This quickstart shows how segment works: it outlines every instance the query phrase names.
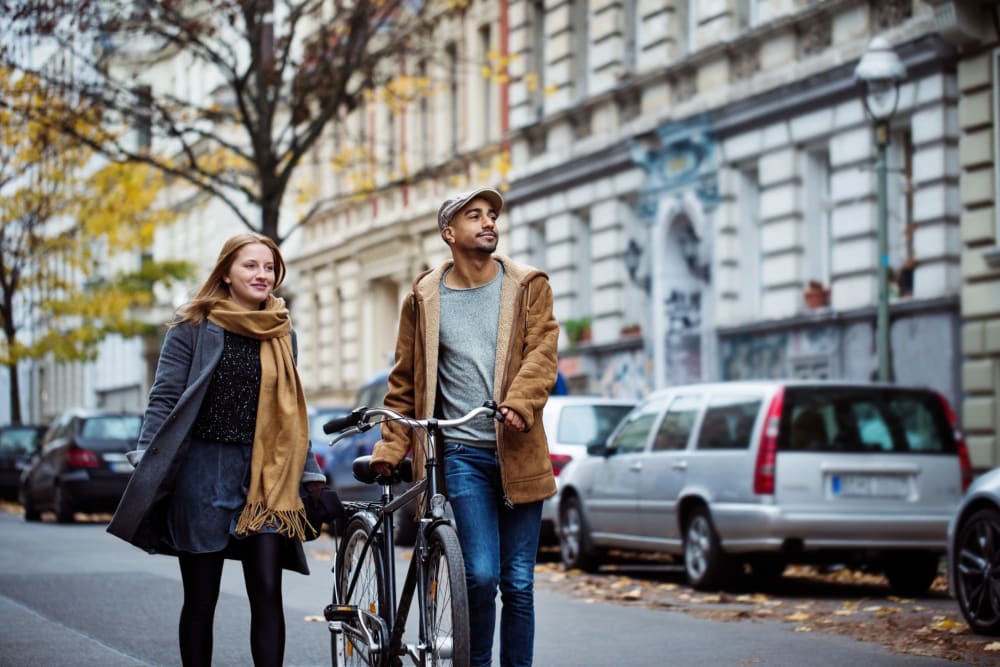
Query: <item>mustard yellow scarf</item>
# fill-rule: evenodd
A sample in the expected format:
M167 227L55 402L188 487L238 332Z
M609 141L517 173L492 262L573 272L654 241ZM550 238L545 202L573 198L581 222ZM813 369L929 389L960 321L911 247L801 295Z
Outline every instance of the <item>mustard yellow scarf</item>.
M291 320L283 299L269 295L264 310L248 311L229 300L222 300L212 308L207 319L232 333L260 340L261 375L256 422L252 447L250 480L246 504L237 522L236 533L240 535L257 532L268 525L287 537L305 539L308 524L299 491L308 445L308 429L306 401L294 361L291 342Z

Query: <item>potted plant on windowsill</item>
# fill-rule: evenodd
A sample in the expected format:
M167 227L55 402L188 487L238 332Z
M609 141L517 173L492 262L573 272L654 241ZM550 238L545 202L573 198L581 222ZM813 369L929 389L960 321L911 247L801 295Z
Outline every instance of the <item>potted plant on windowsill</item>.
M811 279L807 284L803 294L806 306L810 309L816 309L829 306L830 298L830 289L825 287L819 282Z
M583 342L587 342L591 340L591 327L592 319L588 316L575 319L567 320L562 323L571 347Z
M641 326L639 323L631 322L622 325L620 329L620 336L624 338L636 337L641 335Z

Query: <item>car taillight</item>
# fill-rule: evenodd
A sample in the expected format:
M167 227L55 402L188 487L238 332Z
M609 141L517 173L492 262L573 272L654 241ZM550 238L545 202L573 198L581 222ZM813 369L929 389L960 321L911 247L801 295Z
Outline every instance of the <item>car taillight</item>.
M69 447L66 453L66 462L68 466L76 468L95 468L99 466L99 460L97 456L93 451L77 447Z
M768 409L762 429L754 472L753 488L754 494L765 495L773 495L775 491L775 483L777 443L780 426L780 420L783 406L784 388L779 388L772 400Z
M315 458L320 470L325 470L325 458L322 454L314 453Z
M962 491L966 491L972 482L973 474L970 457L964 435L959 426L957 416L951 407L945 396L939 392L936 392L939 400L944 410L949 423L952 429L960 464Z
M552 465L554 476L559 476L563 468L572 460L572 456L561 454L550 454L549 457Z

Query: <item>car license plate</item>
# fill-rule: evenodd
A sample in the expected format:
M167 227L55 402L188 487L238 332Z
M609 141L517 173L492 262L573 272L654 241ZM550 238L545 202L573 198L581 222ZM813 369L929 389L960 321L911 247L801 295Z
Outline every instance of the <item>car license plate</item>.
M109 467L112 472L117 473L130 473L135 469L129 462L125 461L114 461L109 463Z
M833 495L839 496L886 497L905 497L908 492L908 485L907 480L904 476L851 474L852 475L833 475L831 481Z

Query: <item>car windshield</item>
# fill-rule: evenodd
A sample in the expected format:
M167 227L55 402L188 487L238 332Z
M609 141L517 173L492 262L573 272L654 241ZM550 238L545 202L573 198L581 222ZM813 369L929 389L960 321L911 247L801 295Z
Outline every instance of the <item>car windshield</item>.
M20 454L32 452L36 449L37 443L40 437L39 430L32 428L13 428L0 431L0 453L9 454Z
M112 415L87 418L83 423L79 436L84 439L105 440L137 440L141 429L142 417L135 415Z
M562 444L583 445L604 442L625 415L631 410L631 406L623 405L569 405L562 408L560 414L556 437L557 441Z
M798 387L786 391L779 448L792 451L828 451L882 453L954 453L956 447L952 431L939 398L932 393L878 388L840 388Z

